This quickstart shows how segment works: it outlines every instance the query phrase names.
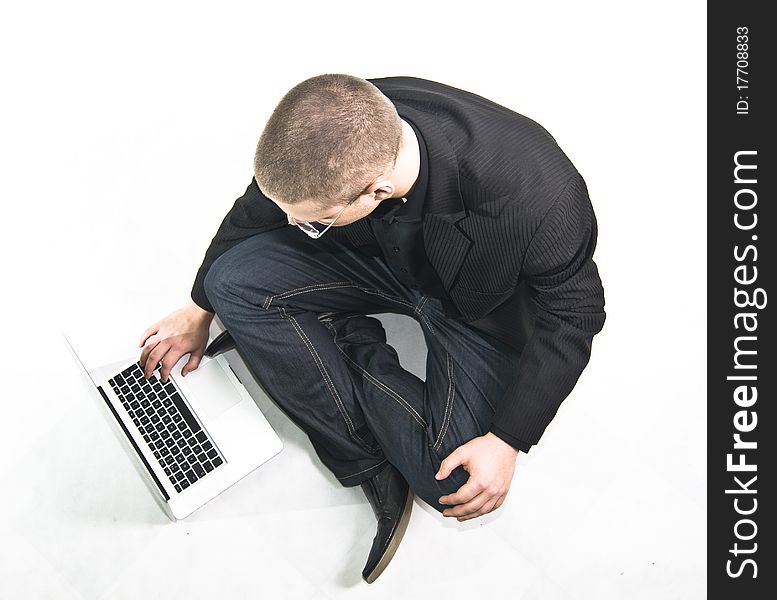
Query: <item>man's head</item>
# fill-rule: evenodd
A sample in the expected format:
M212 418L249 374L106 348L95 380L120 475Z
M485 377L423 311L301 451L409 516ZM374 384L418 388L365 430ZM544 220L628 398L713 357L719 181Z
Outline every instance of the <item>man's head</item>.
M397 157L403 132L402 122L394 106L375 86L363 79L347 75L330 74L313 77L298 84L285 95L273 112L262 134L257 147L254 165L255 177L262 191L284 209L296 205L307 214L317 209L326 212L359 199L381 176L391 172Z

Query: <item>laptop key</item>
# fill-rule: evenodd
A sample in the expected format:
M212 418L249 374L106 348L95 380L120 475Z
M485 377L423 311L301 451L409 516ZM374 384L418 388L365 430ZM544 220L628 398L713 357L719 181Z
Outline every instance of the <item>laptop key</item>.
M196 434L196 439L201 443L205 442L208 440L207 436L204 432L200 431L200 432Z
M201 430L196 420L177 392L175 392L170 395L171 399L192 431L196 432ZM171 386L173 384L167 384Z
M198 478L194 471L190 469L185 472L186 477L188 478L191 483L193 483L198 480Z
M208 462L204 462L204 465L203 465L206 472L211 472L214 468L213 464L209 461Z
M203 467L198 464L194 464L193 467L194 472L197 474L198 478L204 477L205 473Z
M214 467L217 467L223 463L223 460L219 457L215 457L217 458L213 458L212 460Z

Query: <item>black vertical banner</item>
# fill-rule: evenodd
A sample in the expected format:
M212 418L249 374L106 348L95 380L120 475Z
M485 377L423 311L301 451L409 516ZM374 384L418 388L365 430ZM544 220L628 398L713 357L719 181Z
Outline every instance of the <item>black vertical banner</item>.
M777 333L775 321L777 254L775 247L777 224L775 215L777 168L775 161L775 62L777 39L763 3L708 3L708 377L708 590L710 598L777 598L774 519L777 436L775 377L777 361L774 356Z

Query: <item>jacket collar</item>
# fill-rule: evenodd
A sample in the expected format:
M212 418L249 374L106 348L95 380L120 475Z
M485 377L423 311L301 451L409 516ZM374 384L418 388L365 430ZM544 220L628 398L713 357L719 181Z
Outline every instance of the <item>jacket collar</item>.
M428 158L428 183L424 209L425 214L433 214L454 222L462 218L466 215L460 191L458 161L451 145L444 133L440 129L437 120L423 112L397 102L395 105L400 117L405 117L414 123L423 137L427 148Z

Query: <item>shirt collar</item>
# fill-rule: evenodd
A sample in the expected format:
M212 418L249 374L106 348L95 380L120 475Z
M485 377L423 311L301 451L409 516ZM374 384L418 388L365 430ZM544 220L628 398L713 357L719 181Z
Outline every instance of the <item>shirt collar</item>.
M411 126L418 140L420 157L419 174L411 190L405 195L404 199L396 198L384 200L379 207L368 216L374 219L381 219L390 223L394 221L407 222L417 222L421 220L423 214L424 202L427 194L428 180L428 161L426 145L422 135L414 123L408 119L406 119Z
M457 221L466 215L459 187L459 164L452 146L441 127L439 118L422 111L395 102L399 115L415 126L425 144L427 163L427 185L423 208L423 214L434 214L446 219Z
M417 213L409 211L418 211L418 215L434 214L446 220L457 221L466 215L459 187L459 170L457 157L446 135L441 129L438 119L423 111L404 105L399 101L394 102L399 115L411 125L418 137L421 148L421 170L418 180L411 191L412 201L408 195L408 202L403 204L400 198L382 202L369 216L378 219L383 218L388 213L404 209L408 211L405 215L414 217ZM425 173L423 194L420 187L421 173Z

